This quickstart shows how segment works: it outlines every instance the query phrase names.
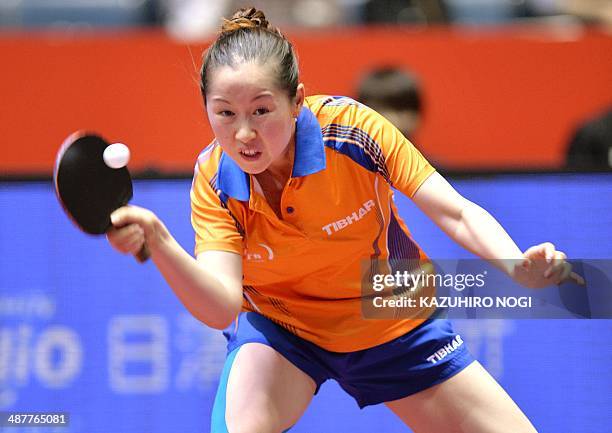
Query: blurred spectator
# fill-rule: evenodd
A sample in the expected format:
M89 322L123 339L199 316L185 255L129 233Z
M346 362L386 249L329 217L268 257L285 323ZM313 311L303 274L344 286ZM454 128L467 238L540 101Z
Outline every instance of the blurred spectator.
M603 24L608 26L612 26L612 1L608 0L555 0L561 12L563 12L578 17L586 23Z
M448 22L448 15L446 5L443 0L368 0L365 4L363 10L363 21L366 23L374 23L417 24L427 24L444 23Z
M228 16L231 0L159 0L160 4L161 13L164 17L165 27L171 35L180 39L199 39L215 33L221 28L221 17Z
M576 129L567 149L566 160L566 168L573 170L608 170L612 169L612 107L600 115L585 122Z
M498 23L518 18L534 18L557 17L576 18L586 23L592 23L612 25L612 1L608 0L444 0L447 4L453 22L476 24L485 24Z
M453 22L468 24L493 24L508 21L518 16L522 16L523 12L519 9L524 6L525 1L505 0L446 0L447 5Z
M220 17L228 15L240 7L253 6L265 11L271 22L281 27L297 26L318 28L327 26L388 23L393 24L416 24L423 25L453 23L484 24L502 23L519 18L549 17L562 18L563 24L569 18L587 23L607 24L612 26L612 0L0 0L0 27L46 27L83 28L157 25L163 22L169 33L182 39L194 39L205 38L217 31L220 25Z
M408 138L412 138L421 122L423 110L422 93L417 79L411 74L397 67L388 66L373 70L364 77L358 87L357 99L364 104L372 108L388 119L392 123Z
M0 26L9 27L24 27L37 28L46 27L75 29L105 27L138 26L158 24L159 20L157 13L157 0L52 0L0 0Z

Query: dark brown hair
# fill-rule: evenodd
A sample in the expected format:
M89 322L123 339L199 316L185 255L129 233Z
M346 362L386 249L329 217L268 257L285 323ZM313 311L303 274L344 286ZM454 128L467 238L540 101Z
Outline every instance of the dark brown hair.
M233 67L246 62L257 62L262 65L275 65L279 87L287 92L290 98L295 97L298 83L298 61L292 45L277 28L271 26L262 12L254 8L243 8L234 13L230 19L224 19L220 33L216 40L205 52L200 76L201 76L200 86L205 105L208 85L208 75L211 70L220 66L228 66Z

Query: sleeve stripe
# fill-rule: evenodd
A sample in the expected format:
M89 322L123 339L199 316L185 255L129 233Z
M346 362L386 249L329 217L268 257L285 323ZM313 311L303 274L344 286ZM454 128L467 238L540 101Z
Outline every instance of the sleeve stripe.
M379 144L374 140L364 131L359 128L334 124L330 124L321 129L324 141L349 139L361 149L374 164L377 168L377 170L390 185L392 185L391 179L385 163L385 159Z

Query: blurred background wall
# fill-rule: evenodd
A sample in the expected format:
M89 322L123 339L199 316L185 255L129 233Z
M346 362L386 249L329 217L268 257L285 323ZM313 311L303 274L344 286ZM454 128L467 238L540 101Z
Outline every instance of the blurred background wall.
M49 178L57 149L67 135L78 129L98 131L110 140L126 142L132 150L131 170L148 179L135 182L135 202L157 212L187 251L194 249L189 217L189 178L197 155L212 139L199 94L198 71L202 52L213 38L222 17L247 2L225 0L0 0L0 407L0 411L68 411L72 417L70 428L35 431L71 433L208 432L210 411L224 354L224 342L220 333L205 328L187 314L150 263L140 267L131 258L116 255L103 240L86 237L73 228L57 204ZM609 111L612 104L612 2L601 0L253 0L296 44L307 93L357 96L361 80L373 69L392 65L417 77L422 95L422 120L412 139L461 193L492 212L522 248L550 239L572 258L609 260L612 256L612 146ZM517 401L541 432L605 433L612 423L611 320L463 320L456 324L472 351ZM325 384L295 432L394 432L407 431L383 406L361 410L332 383ZM469 258L404 198L398 197L400 213L431 258ZM575 149L577 165L568 162L569 148ZM30 430L11 427L12 433Z
M85 236L74 228L57 203L50 182L13 182L0 185L0 389L0 411L65 411L71 415L71 426L60 429L35 429L50 433L131 433L208 433L211 408L225 353L225 342L220 332L207 328L188 315L151 263L139 266L132 257L118 255L103 239ZM610 371L612 320L576 319L531 320L503 319L464 319L453 322L473 354L509 392L541 432L607 433L612 422L612 375ZM605 174L494 175L451 180L461 193L493 212L523 249L536 242L552 240L572 258L603 260L611 270L612 244L612 201L601 199L612 195L612 178ZM333 382L326 382L303 418L292 431L297 433L330 432L352 433L408 431L383 405L362 410ZM138 180L135 185L136 203L156 211L186 251L193 251L194 237L189 221L189 179L169 180ZM433 259L459 259L472 257L452 242L405 198L398 197L399 211L419 243ZM34 431L9 427L5 433Z
M604 16L599 23L562 12L573 2L455 0L443 2L338 0L327 1L253 1L268 12L273 23L279 25L295 43L300 57L302 74L308 93L356 96L358 83L371 69L385 65L406 69L419 77L423 95L423 123L413 138L416 145L442 168L558 169L564 167L568 146L577 128L587 120L602 114L612 106L612 38ZM210 1L74 0L4 0L0 9L0 53L2 57L0 128L3 145L0 174L49 173L57 145L74 129L101 130L109 139L129 143L133 154L133 170L155 169L166 172L190 172L196 156L212 139L197 86L201 55L217 29L220 14L229 14L237 2Z

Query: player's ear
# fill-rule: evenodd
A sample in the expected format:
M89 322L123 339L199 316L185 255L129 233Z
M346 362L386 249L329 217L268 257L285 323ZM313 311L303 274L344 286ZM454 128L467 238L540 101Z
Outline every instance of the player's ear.
M305 88L303 84L304 83L299 83L296 90L296 95L294 98L294 109L293 114L296 119L298 116L304 103L305 95Z

